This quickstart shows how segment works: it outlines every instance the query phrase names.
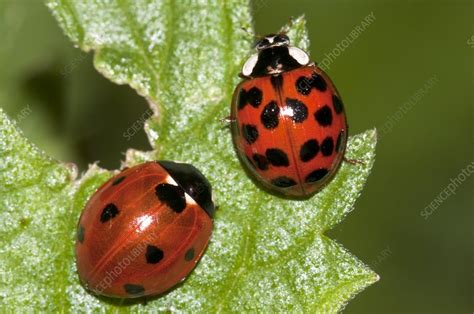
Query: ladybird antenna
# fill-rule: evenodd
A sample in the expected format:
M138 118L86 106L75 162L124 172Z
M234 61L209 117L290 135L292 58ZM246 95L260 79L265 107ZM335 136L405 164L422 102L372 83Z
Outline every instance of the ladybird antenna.
M249 28L245 27L241 27L242 30L248 35L254 37L254 39L259 39L263 38L263 36L258 34L256 34Z
M242 30L249 35L252 35L253 37L253 34L251 30L249 28L245 27L242 26L241 29Z
M295 20L294 16L290 16L289 19L288 24L281 29L279 33L280 34L284 35L288 35L289 30L291 29L295 22Z
M289 19L288 23L289 27L289 28L293 27L293 24L294 26L296 20L298 19L293 16L290 16Z
M266 36L264 36L260 34L255 34L252 30L252 29L245 27L241 27L242 30L248 35L252 37L253 37L254 41L254 45L259 41L265 37Z

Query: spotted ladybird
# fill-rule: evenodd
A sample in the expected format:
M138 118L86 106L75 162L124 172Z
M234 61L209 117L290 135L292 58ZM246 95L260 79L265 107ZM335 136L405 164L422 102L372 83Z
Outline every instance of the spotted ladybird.
M86 288L96 294L120 298L133 298L163 293L182 281L193 269L205 250L212 232L214 209L210 185L206 178L193 165L164 161L144 163L125 170L112 178L96 191L87 203L79 220L77 230L76 253L77 269L81 281Z
M334 177L343 159L348 133L345 111L341 97L330 79L321 68L311 61L307 53L301 49L290 45L289 37L284 34L264 36L256 45L257 53L253 54L244 64L241 75L245 79L235 88L231 111L231 126L234 144L241 160L253 176L267 188L276 193L294 197L307 197L318 191Z

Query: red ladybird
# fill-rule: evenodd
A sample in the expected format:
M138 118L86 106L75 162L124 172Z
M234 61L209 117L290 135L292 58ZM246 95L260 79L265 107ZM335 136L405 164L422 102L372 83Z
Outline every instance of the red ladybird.
M80 279L86 288L97 294L121 298L132 298L163 293L186 278L198 262L208 243L212 232L214 209L210 183L193 165L164 161L145 163L125 170L105 183L89 200L80 218L78 225L76 248L77 268Z
M284 34L264 36L256 45L257 53L251 56L244 65L241 75L246 79L238 85L234 93L231 115L231 125L234 144L241 160L249 169L252 175L267 188L280 194L297 197L306 197L319 190L332 179L339 167L344 155L348 133L346 118L341 98L330 78L318 67L310 61L309 57L303 50L289 45L289 38Z

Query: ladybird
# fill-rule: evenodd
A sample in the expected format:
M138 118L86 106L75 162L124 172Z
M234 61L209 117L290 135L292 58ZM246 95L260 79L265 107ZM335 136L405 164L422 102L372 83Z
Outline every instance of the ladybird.
M342 99L333 83L323 70L310 60L308 54L301 49L290 45L289 37L284 34L273 34L263 37L256 45L256 52L244 64L241 75L244 79L235 89L230 116L233 141L239 157L252 176L266 188L281 195L293 197L308 197L318 191L332 179L339 168L344 155L348 133L348 128Z
M200 171L190 164L178 163L170 161L157 161L144 163L125 170L113 177L97 190L87 203L78 222L75 252L77 269L81 283L90 291L96 294L119 298L133 298L161 294L185 279L200 259L209 241L212 231L215 208L210 184Z

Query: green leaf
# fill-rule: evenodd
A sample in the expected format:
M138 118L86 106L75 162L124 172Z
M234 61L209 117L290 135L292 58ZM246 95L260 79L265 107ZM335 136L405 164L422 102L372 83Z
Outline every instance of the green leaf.
M184 283L164 296L150 300L146 305L132 301L113 300L94 297L81 288L75 270L73 252L75 223L87 199L111 174L93 165L80 181L73 182L74 172L71 168L51 160L26 141L4 115L0 114L0 186L2 194L0 231L2 242L0 260L0 303L9 308L57 310L107 310L211 312L274 311L334 312L342 309L349 299L378 279L377 275L338 244L322 234L350 212L365 183L375 158L376 133L372 130L350 138L346 158L364 161L359 165L343 164L337 176L323 191L307 201L289 201L267 194L254 185L241 168L232 146L230 131L220 120L228 115L233 88L238 82L239 68L251 51L252 37L242 28L250 28L251 20L247 0L222 1L144 1L120 0L110 3L90 1L48 0L48 5L69 37L83 49L95 51L94 63L99 71L116 83L130 85L148 100L155 113L145 126L154 150L150 152L128 151L125 163L130 165L155 158L185 161L196 165L211 181L219 208L210 245L198 266ZM309 44L304 18L299 18L286 28L296 45L306 48Z
M72 182L76 174L73 168L55 161L45 155L25 139L12 122L5 115L0 109L0 304L25 309L48 304L48 299L57 301L60 308L65 305L62 300L70 261L73 257L71 248L64 244L71 236L71 226L68 222L71 212L69 202ZM53 282L58 282L56 286L49 286ZM33 294L35 295L34 302L30 302ZM62 242L56 241L50 239L62 239Z

